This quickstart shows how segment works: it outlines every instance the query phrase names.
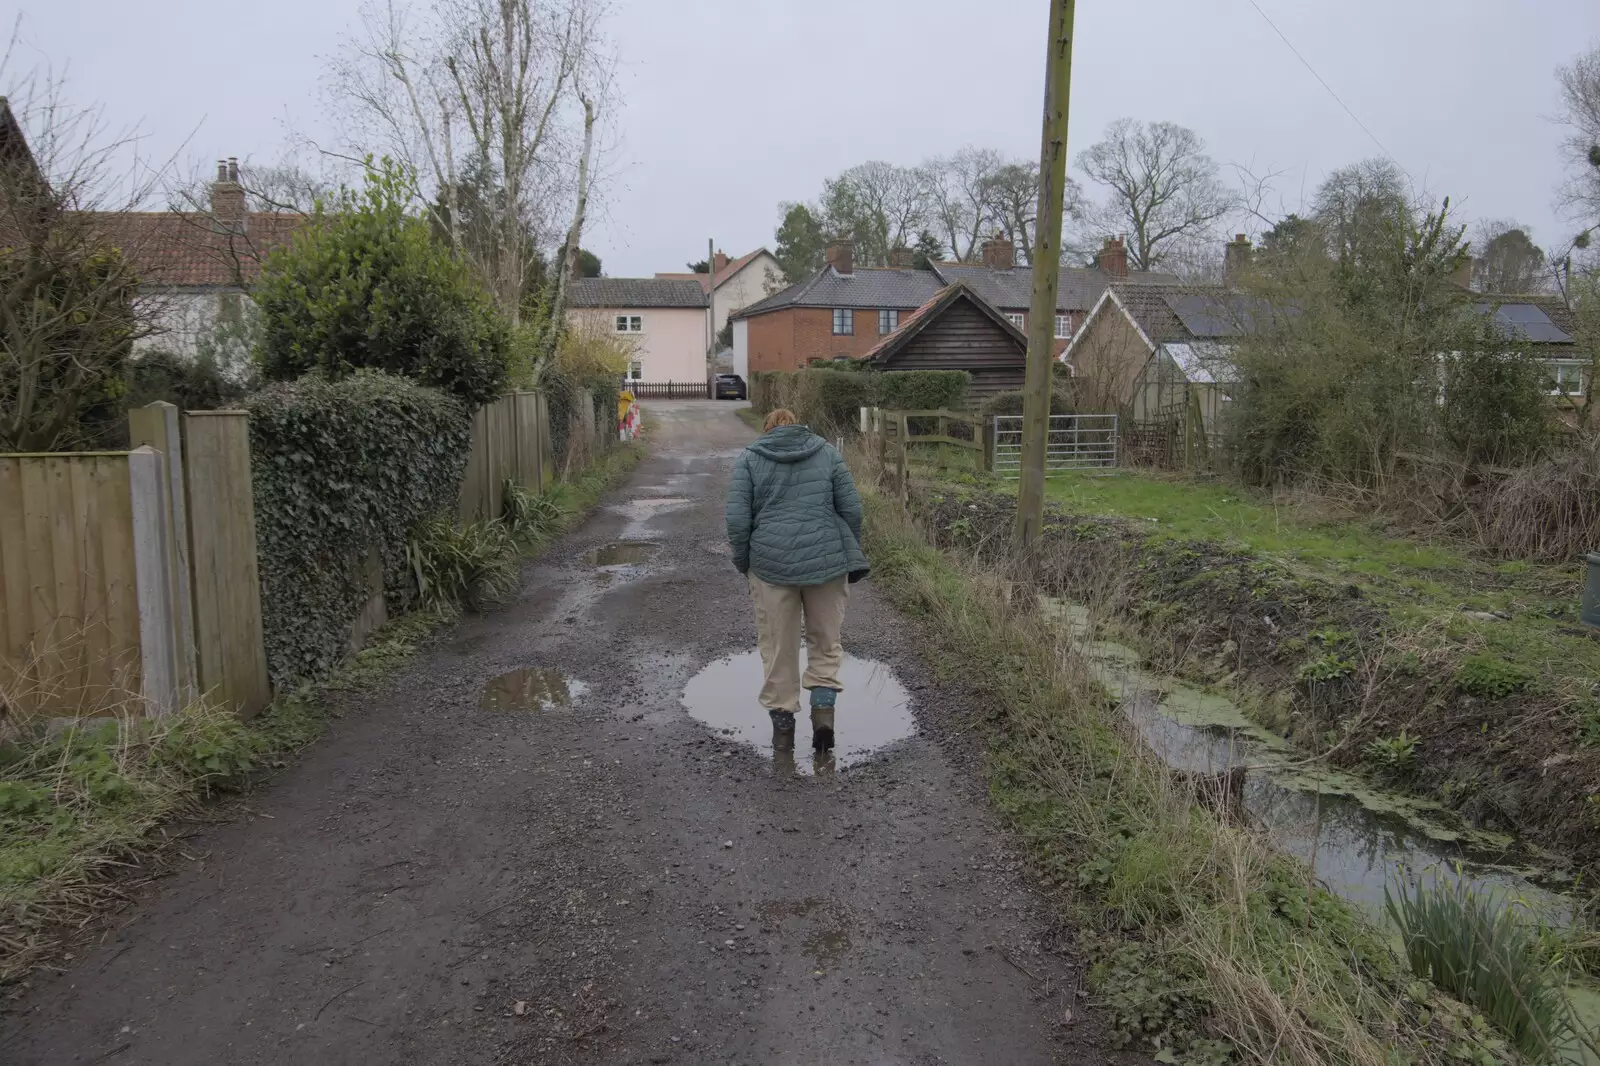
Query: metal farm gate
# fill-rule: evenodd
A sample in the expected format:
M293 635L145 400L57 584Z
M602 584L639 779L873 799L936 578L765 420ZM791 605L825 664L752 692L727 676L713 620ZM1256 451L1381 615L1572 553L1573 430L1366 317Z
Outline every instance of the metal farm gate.
M1051 415L1047 443L1046 474L1069 470L1117 467L1119 457L1118 415L1113 414L1084 415ZM994 471L1002 477L1020 477L1023 415L996 415L994 419Z

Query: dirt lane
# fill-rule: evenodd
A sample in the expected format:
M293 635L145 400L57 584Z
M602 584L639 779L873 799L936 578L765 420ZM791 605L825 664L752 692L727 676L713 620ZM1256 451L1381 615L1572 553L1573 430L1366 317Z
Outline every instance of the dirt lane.
M722 496L731 459L752 436L727 404L653 404L653 453L587 522L529 568L519 603L465 624L333 724L327 736L248 805L253 814L185 844L196 860L166 882L128 923L61 975L41 979L0 1036L0 1061L12 1064L122 1063L999 1063L1106 1063L1096 1026L1072 991L1082 977L1054 945L972 776L936 742L947 707L915 653L915 638L867 583L856 588L844 634L849 653L888 665L909 692L920 733L834 774L775 775L770 759L687 716L679 697L707 663L754 647L750 605L722 538ZM569 706L530 711L479 706L494 678L526 667L554 668L584 688ZM600 572L584 553L627 535L656 541L661 548L642 568ZM849 733L850 692L840 701L840 733Z

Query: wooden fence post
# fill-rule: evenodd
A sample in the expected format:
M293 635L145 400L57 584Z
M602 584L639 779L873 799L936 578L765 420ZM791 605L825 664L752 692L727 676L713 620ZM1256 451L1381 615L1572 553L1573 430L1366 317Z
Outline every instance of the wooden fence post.
M980 447L981 469L987 473L992 473L994 469L994 437L991 420L980 415L977 421L976 430L976 436Z
M141 446L128 454L128 472L131 507L131 527L140 645L140 692L150 713L159 717L179 709L179 653L170 565L172 554L169 539L177 533L172 527L170 510L162 485L165 476L163 455L149 446Z
M201 691L248 717L262 710L272 699L264 644L250 458L248 416L245 411L209 411L184 414L185 463L198 674Z
M168 573L173 586L171 594L176 654L174 682L179 699L187 701L198 695L190 552L183 453L178 408L170 403L159 401L128 412L130 446L136 449L147 445L162 456L160 488L168 518Z

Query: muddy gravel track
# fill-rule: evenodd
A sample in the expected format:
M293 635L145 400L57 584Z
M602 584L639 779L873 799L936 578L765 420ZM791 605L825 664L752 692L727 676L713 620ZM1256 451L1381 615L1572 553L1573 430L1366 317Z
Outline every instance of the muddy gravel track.
M863 1063L867 1064L1117 1062L1081 996L1082 974L1030 895L951 725L951 694L934 687L911 630L866 582L854 589L844 643L876 679L840 699L841 744L872 700L908 700L913 736L852 753L850 766L775 768L768 753L687 713L682 693L709 666L694 691L764 724L753 695L717 681L717 664L754 648L751 607L722 535L722 499L732 458L753 436L729 404L652 403L652 453L585 523L527 568L519 602L470 621L345 709L324 738L242 808L240 817L185 842L188 861L64 971L41 976L4 1021L0 1061L8 1064ZM620 540L654 543L630 561L593 553Z

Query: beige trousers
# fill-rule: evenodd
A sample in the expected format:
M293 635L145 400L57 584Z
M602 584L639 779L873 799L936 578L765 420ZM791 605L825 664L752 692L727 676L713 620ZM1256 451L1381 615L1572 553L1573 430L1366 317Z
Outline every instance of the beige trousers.
M779 586L768 584L751 572L748 576L755 609L759 645L764 671L760 702L767 710L799 711L802 690L820 687L842 690L838 675L843 653L840 636L848 595L848 579L842 576L825 584L812 586ZM803 621L807 655L807 668L802 679L799 663Z

